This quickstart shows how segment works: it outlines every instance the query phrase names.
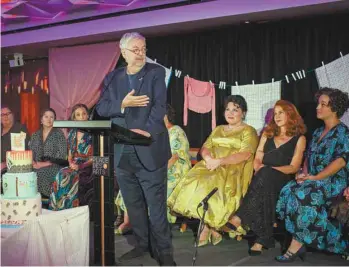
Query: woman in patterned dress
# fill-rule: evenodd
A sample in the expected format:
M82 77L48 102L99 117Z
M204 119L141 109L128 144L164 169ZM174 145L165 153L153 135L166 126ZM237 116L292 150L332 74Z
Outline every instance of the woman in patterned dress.
M171 159L168 162L168 173L167 194L168 198L180 179L190 170L191 166L189 151L189 143L185 133L183 129L179 126L174 124L175 122L175 111L168 103L164 120L166 126L169 132L169 136L172 155ZM130 227L129 219L127 215L127 211L122 199L121 192L119 194L116 200L116 204L118 208L124 210L124 222L117 228L115 232L119 234L125 233ZM170 223L175 223L176 217L170 214L170 211L168 211L167 216Z
M310 246L320 250L326 250L335 253L349 255L349 241L343 238L342 227L338 221L328 219L330 206L337 198L342 196L345 189L348 185L349 177L349 128L339 121L342 116L349 107L349 103L348 94L337 89L323 88L317 92L316 97L318 101L317 112L317 117L324 121L324 126L315 131L307 153L307 157L303 169L303 173L299 173L294 181L289 182L281 191L277 207L277 212L280 219L285 220L286 230L292 234L293 239L286 253L275 258L280 262L293 262L298 256L303 260L306 253L305 246Z
M29 146L33 153L33 167L35 172L37 173L38 189L42 196L49 197L52 184L56 175L62 167L59 162L67 160L67 143L63 131L57 128L53 128L53 123L56 117L56 112L51 108L44 110L41 117L41 129L34 133L31 138Z
M76 129L71 129L68 135L68 155L69 167L66 167L60 170L56 176L51 190L50 199L50 209L55 210L61 210L75 207L83 205L91 205L93 194L93 186L92 163L92 136L85 132L81 132ZM88 108L83 104L77 104L72 108L71 120L82 121L86 121L88 118Z

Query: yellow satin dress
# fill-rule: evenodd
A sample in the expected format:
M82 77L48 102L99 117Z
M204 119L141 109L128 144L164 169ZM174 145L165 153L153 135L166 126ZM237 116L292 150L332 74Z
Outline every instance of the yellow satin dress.
M258 137L256 131L253 127L247 125L239 130L226 131L223 126L216 127L206 141L203 146L209 150L214 158L223 158L239 152L250 152L253 154L248 160L238 164L224 165L212 171L208 170L204 160L197 163L179 182L167 200L167 204L171 211L189 218L195 218L200 219L203 214L203 208L201 207L197 210L198 205L216 186L219 190L208 200L208 210L205 217L205 223L218 230L228 222L229 218L239 207L241 198L245 195L253 174L253 160L258 144Z

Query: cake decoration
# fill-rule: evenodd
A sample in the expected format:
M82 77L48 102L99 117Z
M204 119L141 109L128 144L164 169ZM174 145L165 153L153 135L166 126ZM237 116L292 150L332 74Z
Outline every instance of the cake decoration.
M25 145L26 133L22 132L20 133L11 133L11 150L14 151L24 151L25 149Z
M3 189L3 193L0 197L1 215L1 225L21 225L25 222L33 219L40 215L42 211L41 195L38 193L37 182L37 174L33 170L33 154L31 150L25 151L25 142L24 142L26 135L24 132L19 134L11 134L11 151L6 151L6 163L8 168L6 173L2 175Z

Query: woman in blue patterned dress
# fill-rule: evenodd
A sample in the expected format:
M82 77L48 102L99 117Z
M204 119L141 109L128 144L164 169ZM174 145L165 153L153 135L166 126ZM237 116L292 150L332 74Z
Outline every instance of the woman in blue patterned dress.
M51 189L49 208L53 210L61 210L84 205L91 205L91 201L93 196L93 186L92 163L92 138L90 134L78 131L76 128L69 131L68 138L68 156L69 166L61 169L56 176ZM83 104L78 104L73 107L72 111L71 120L84 121L88 119L88 108Z
M282 189L277 206L277 212L280 219L285 220L286 230L292 234L293 239L286 253L275 258L280 262L292 262L299 256L303 261L306 251L305 246L310 246L320 250L326 250L330 252L341 254L349 254L349 241L344 239L342 233L342 228L339 222L329 220L329 209L334 200L342 195L349 182L349 128L339 121L342 116L349 107L349 103L348 94L337 89L323 88L317 92L316 97L318 101L317 112L317 117L324 121L325 125L315 131L308 151L302 174L298 174L295 181L291 181Z

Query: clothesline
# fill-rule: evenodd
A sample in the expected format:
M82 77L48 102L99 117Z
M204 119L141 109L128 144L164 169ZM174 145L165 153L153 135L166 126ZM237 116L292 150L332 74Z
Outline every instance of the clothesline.
M313 68L315 69L307 69L309 70L302 69L292 73L284 75L284 78L281 79L277 79L277 80L273 78L271 79L271 83L277 82L282 82L287 81L285 82L289 83L293 80L294 81L300 80L306 78L309 73L311 73L315 72L317 68ZM219 83L213 82L209 80L210 83L216 86L220 89L221 89L225 90L228 86L230 89L232 86L236 86L243 85L235 81L235 84L228 84L224 81L220 81ZM193 78L193 77L188 74L182 72L181 70L177 69L173 69L172 66L169 68L165 67L159 63L158 63L156 59L152 60L158 64L171 71L171 73L174 72L174 76L178 78L182 76L187 76ZM324 63L322 60L322 67L326 68ZM343 58L343 55L341 51L340 53L340 57ZM255 85L254 81L253 79L251 85Z

